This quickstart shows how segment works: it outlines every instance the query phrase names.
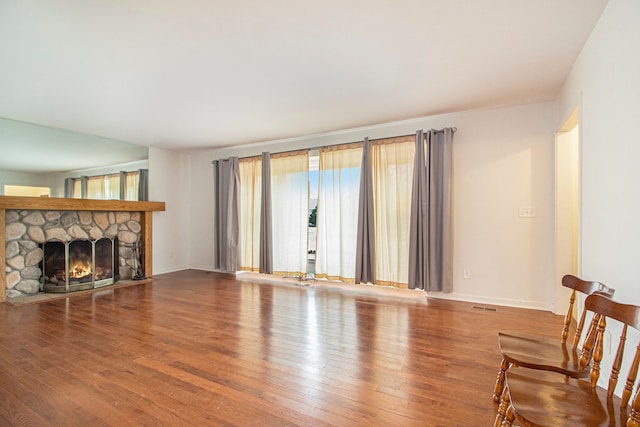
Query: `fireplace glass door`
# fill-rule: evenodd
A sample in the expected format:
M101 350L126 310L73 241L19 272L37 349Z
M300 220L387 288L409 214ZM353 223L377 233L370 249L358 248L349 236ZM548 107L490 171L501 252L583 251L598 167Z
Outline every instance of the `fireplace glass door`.
M118 279L118 258L117 254L118 246L117 239L110 239L105 237L98 240L75 240L68 242L51 241L44 243L42 268L43 272L42 283L44 292L69 292L110 285Z

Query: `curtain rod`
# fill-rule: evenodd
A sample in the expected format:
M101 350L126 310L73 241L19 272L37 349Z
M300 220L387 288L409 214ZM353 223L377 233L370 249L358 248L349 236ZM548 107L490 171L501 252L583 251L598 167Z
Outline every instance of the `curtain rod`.
M283 154L303 150L318 150L322 148L331 146L353 144L363 142L364 138L362 140L342 143L336 144L332 144L319 146L306 148L301 148L271 153L269 154ZM375 141L386 139L399 138L407 137L411 136L415 136L415 132L411 134L401 135L383 138L371 139L370 142ZM258 154L259 155L254 155L242 157L239 157L239 159L246 159L255 157L259 157L262 155ZM431 128L436 132L442 132L447 128L439 129L435 129ZM458 127L451 127L452 132L456 132Z

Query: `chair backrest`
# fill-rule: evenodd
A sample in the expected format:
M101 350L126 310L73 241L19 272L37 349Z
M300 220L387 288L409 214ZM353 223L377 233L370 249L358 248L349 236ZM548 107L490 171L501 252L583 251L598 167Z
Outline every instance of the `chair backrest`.
M598 293L594 293L585 300L585 310L594 313L592 323L597 322L593 361L590 374L591 387L595 388L600 375L600 364L603 354L604 333L608 319L614 319L622 324L622 330L612 367L607 390L608 397L613 396L617 384L622 362L626 340L628 326L640 331L640 307L635 305L618 303L606 295ZM621 408L626 408L632 395L640 363L640 343L637 343L636 350L633 361L630 366L621 398ZM637 391L633 404L631 417L640 422L640 397Z
M562 342L566 343L569 332L571 322L573 317L574 305L576 297L576 291L588 296L596 292L599 292L612 297L616 291L599 282L593 281L586 281L572 275L564 275L561 284L565 287L572 289L568 311L565 317L562 332ZM586 310L583 310L580 316L573 339L573 347L577 348L581 337L584 325Z

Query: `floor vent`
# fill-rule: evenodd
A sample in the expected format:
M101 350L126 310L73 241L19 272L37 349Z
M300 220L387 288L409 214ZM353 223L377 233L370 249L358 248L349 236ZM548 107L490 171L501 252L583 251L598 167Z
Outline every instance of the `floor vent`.
M473 306L473 309L488 311L491 311L496 312L497 310L496 308L480 306Z

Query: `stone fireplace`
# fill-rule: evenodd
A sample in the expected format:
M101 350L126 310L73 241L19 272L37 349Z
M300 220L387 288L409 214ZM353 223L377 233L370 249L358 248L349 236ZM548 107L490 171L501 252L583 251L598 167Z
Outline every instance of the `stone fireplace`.
M43 291L52 292L68 292L96 287L114 283L114 252L118 254L118 271L121 279L132 279L140 262L135 256L141 235L141 214L137 212L38 211L16 210L8 210L5 217L6 259L7 270L6 281L6 294L8 298L22 297ZM100 255L110 253L110 260L97 262L100 269L100 278L96 277L96 247ZM112 242L118 242L115 251ZM108 269L108 277L102 277Z
M119 280L130 279L137 275L151 276L151 223L153 211L164 211L164 202L145 202L0 196L0 264L5 264L5 268L0 271L0 301L32 295L43 291L66 292L110 285Z

